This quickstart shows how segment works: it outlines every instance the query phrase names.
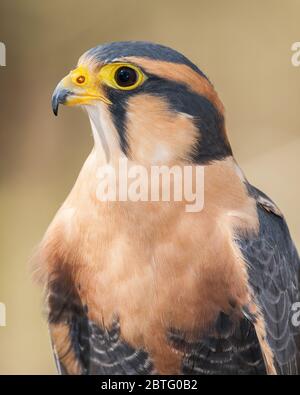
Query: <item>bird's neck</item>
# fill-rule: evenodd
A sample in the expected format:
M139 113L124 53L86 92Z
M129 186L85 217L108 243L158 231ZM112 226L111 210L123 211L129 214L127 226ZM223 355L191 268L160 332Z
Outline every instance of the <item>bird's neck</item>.
M91 125L94 142L94 153L97 157L99 161L104 164L110 163L115 160L124 156L120 148L118 137L117 133L112 124L109 114L105 108L100 104L98 105L86 106Z

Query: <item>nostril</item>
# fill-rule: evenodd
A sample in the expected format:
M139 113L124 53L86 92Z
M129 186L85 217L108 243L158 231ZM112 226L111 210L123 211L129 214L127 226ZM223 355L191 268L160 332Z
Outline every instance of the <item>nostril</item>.
M81 75L82 76L77 77L77 80L76 78L77 83L82 84L85 82L85 77Z

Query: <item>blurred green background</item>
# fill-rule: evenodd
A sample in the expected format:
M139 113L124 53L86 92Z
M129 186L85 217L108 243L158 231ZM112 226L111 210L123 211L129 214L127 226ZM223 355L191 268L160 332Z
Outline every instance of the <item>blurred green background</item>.
M7 67L0 67L0 224L0 301L7 305L7 326L0 329L0 373L39 374L55 373L47 330L43 314L41 290L31 282L29 259L50 221L72 186L82 164L92 146L91 133L88 120L82 111L62 108L58 119L51 114L50 100L52 92L57 83L76 63L80 55L87 49L103 42L121 40L149 40L170 46L184 53L202 68L214 83L226 107L228 132L236 157L250 181L271 195L285 213L296 243L300 246L299 196L300 152L299 106L300 102L300 69L291 65L291 44L300 40L300 0L294 0L153 0L149 1L141 0L80 0L0 0L0 40L7 46Z

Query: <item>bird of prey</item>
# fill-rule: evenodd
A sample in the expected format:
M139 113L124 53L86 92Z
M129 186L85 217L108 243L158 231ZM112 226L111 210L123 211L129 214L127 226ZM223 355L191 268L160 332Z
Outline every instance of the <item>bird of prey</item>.
M94 146L81 171L73 188L49 227L39 247L38 264L46 291L50 332L58 371L63 374L197 374L201 375L226 374L297 374L300 367L300 328L293 316L300 300L299 283L300 261L283 215L274 202L248 182L234 158L226 132L223 106L211 82L199 68L180 53L164 46L146 42L116 42L91 48L80 58L77 67L58 84L52 98L52 107L56 116L60 104L82 106L89 116L94 139ZM116 170L120 159L127 159L129 166L141 165L148 170L154 166L204 167L204 205L198 212L187 212L183 201L158 201L104 200L97 192L99 168L108 164Z

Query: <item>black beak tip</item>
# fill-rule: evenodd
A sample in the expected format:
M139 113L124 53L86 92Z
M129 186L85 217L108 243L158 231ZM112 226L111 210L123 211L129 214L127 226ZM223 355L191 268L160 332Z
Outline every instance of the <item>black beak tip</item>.
M52 110L55 116L59 115L58 114L58 109L60 104L62 104L66 103L67 97L73 95L73 92L69 91L71 90L63 89L56 89L52 97Z
M59 102L58 97L55 93L52 98L52 110L55 116L59 115L58 114Z
M53 107L53 112L56 117L58 114L58 106L55 110Z

